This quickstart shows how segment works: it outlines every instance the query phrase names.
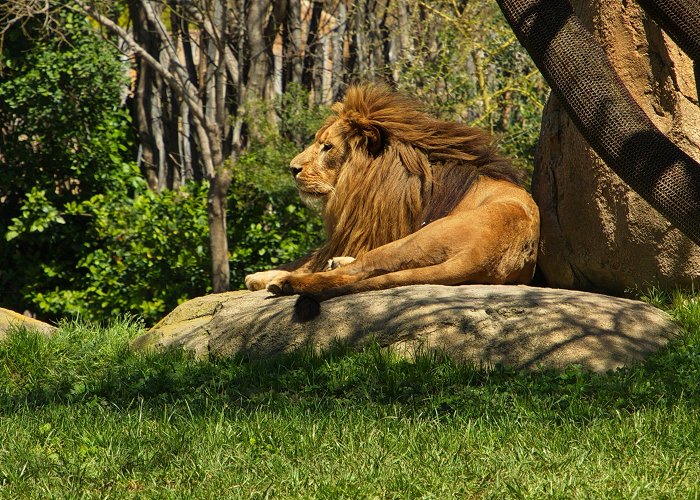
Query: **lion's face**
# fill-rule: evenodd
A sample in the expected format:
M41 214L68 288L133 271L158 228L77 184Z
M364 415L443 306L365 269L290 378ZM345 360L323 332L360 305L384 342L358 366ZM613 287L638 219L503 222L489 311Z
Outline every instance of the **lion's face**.
M302 200L307 204L324 203L335 188L341 168L346 161L349 149L346 141L342 122L337 120L329 126L323 128L317 133L315 142L291 161L290 167L295 179Z

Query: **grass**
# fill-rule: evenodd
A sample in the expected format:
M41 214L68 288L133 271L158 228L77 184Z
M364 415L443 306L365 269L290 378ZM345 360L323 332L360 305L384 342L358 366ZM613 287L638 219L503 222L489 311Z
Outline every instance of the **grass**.
M413 362L401 360L373 345L358 354L340 346L320 356L304 352L274 360L217 359L198 363L182 353L148 354L130 352L127 342L142 331L140 323L128 319L103 327L78 322L66 323L50 340L21 329L0 344L0 498L183 498L318 497L442 498L457 497L513 498L684 498L700 495L700 297L653 292L646 299L669 310L686 332L668 348L642 364L604 375L589 374L573 367L564 373L521 373L505 368L487 372L434 355L421 356Z

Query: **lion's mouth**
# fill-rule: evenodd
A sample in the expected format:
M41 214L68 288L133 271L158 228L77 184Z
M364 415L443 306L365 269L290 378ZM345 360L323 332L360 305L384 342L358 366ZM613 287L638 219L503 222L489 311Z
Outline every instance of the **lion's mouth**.
M322 192L305 190L300 188L298 188L299 193L302 198L311 198L315 199L322 198L328 195L326 194L328 193Z
M323 205L327 197L327 193L323 193L314 191L308 191L299 189L299 194L301 199L303 203L310 207L314 207L319 208Z

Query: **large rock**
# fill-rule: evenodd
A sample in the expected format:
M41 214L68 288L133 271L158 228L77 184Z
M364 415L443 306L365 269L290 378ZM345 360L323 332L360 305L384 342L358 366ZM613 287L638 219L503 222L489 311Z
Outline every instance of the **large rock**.
M419 285L341 297L322 303L320 316L309 322L298 322L293 312L296 297L273 298L266 292L233 292L196 298L179 306L148 332L134 341L135 348L155 348L182 347L200 357L242 354L262 358L292 351L306 345L319 349L329 348L336 339L357 347L375 339L382 346L392 346L405 353L423 349L440 349L455 358L489 366L501 364L530 369L538 367L561 369L573 363L595 371L607 371L641 359L665 345L677 330L666 314L645 303L582 292L518 286L498 286L480 285L455 287Z
M700 278L700 248L685 237L620 180L590 148L571 122L557 100L551 97L544 111L542 129L533 178L533 196L541 209L541 243L538 263L548 283L553 286L620 293L633 288L657 285L665 289L689 285ZM591 0L578 0L571 2L587 28L597 37L631 94L657 127L693 158L700 161L700 111L692 61L645 15L636 2L603 2Z
M48 324L7 309L0 308L0 340L3 340L7 336L7 332L12 328L20 327L24 327L31 330L35 330L45 335L49 335L55 332L56 328Z

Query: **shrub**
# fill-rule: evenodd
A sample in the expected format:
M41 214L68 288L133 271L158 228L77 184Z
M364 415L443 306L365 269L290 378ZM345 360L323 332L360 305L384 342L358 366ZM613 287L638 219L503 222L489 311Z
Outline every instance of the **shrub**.
M152 324L183 300L209 292L210 259L207 218L207 185L192 183L176 191L150 192L129 154L131 143L129 115L117 106L124 83L124 69L115 52L83 23L66 14L64 20L67 37L59 40L32 38L13 31L11 44L5 45L3 79L0 83L0 118L9 125L0 134L4 153L0 156L0 225L4 230L0 243L0 290L0 305L21 311L27 309L50 321L67 315L102 321L123 314L135 314ZM299 148L292 140L307 142L324 116L320 108L307 108L308 95L297 87L275 104L282 118L281 129L295 132L287 138L265 121L266 106L246 119L258 132L235 168L235 179L229 195L229 218L233 288L242 287L244 274L296 259L316 243L322 229L316 215L302 207L286 165Z

